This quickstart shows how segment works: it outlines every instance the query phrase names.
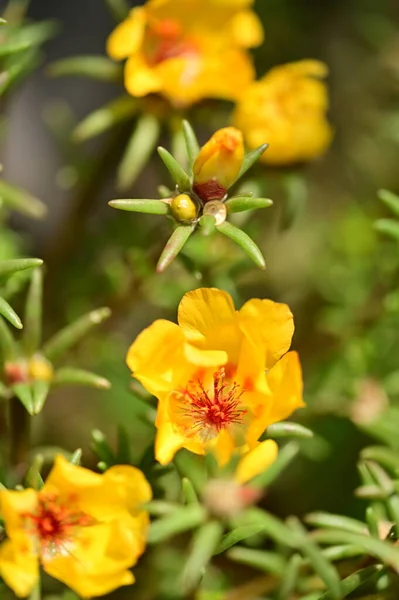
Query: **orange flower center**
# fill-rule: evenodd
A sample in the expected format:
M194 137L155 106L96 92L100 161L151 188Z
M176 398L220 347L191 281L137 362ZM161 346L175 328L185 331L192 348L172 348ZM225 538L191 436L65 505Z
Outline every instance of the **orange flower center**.
M28 513L24 515L28 526L38 546L38 551L43 559L48 559L58 554L63 554L69 552L69 548L72 543L76 533L77 528L94 524L95 520L91 517L82 511L73 509L69 501L67 505L60 502L56 493L48 493L44 494L39 494L39 501L37 509L34 513Z
M172 20L155 21L149 25L147 32L145 46L145 52L147 61L151 66L155 66L169 59L180 57L196 57L199 53L197 45L193 41L185 36L180 24Z
M223 430L234 424L242 424L247 411L242 407L240 399L244 391L237 383L230 384L225 382L225 370L223 367L213 374L213 393L208 392L201 381L191 381L183 393L183 397L181 408L184 416L190 421L193 432L205 440L214 438Z

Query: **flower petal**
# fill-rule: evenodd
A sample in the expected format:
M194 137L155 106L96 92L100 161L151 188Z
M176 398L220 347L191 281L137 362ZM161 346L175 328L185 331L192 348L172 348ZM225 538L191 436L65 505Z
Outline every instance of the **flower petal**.
M250 48L258 46L263 43L264 36L262 23L257 14L250 10L238 12L232 20L231 26L232 30L232 34L236 42L237 43L244 48Z
M263 369L270 369L277 361L284 354L289 350L294 329L293 316L289 308L286 304L278 303L265 299L253 299L244 304L239 313L239 326L244 335L245 339L241 355L244 358L249 351L251 358L257 354L260 360L263 364Z
M269 424L282 420L288 417L298 408L305 406L302 396L303 390L302 372L299 357L296 351L291 351L284 356L271 370L267 375L267 381L270 387L273 397L272 404L269 416Z
M128 18L119 24L109 37L107 41L107 53L113 60L120 60L125 58L138 51L143 41L146 21L146 10L142 7L131 10Z
M240 483L245 483L262 473L276 460L278 453L278 446L274 440L267 440L260 443L253 449L245 453L240 460L235 473L235 479Z
M127 90L132 96L141 97L145 96L151 93L155 93L162 90L162 81L157 68L153 68L148 65L143 56L139 52L129 57L125 66L125 86Z
M0 574L5 583L9 586L18 597L25 597L29 595L38 581L39 577L39 562L30 544L26 542L26 536L19 537L15 536L12 541L9 540L2 543L0 547Z
M106 594L124 585L128 585L134 583L134 576L127 570L134 562L131 551L129 532L125 530L122 523L114 521L110 523L81 528L71 551L44 561L43 568L48 574L64 583L83 598L89 598Z
M0 490L0 510L5 523L6 531L9 538L14 538L14 534L19 537L24 524L24 516L28 513L34 513L37 507L38 498L36 490L31 489L27 489L22 491L8 490Z
M187 367L187 362L184 355L184 335L177 325L165 320L158 320L142 332L136 339L130 348L127 355L127 364L133 372L134 377L138 379L150 393L155 395L173 389L175 382L181 379L184 372Z

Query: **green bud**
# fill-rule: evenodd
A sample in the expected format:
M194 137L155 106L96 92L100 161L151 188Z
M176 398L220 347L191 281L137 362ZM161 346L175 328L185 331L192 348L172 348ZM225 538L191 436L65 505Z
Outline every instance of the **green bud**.
M179 194L172 199L170 204L171 212L176 221L183 223L190 223L194 221L197 217L198 213L198 207L196 202L187 194Z

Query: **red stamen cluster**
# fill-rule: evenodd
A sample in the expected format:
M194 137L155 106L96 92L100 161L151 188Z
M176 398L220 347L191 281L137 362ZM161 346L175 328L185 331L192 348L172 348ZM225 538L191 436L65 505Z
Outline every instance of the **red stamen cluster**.
M183 56L188 57L198 55L198 49L193 41L186 39L180 25L174 21L166 20L151 24L147 32L146 55L148 63L153 66L160 64L166 60Z
M60 502L56 493L47 493L45 494L39 494L39 503L36 512L24 515L28 526L32 533L38 546L38 551L43 559L49 558L57 554L63 554L68 548L76 534L76 528L87 526L94 524L94 519L81 511L72 508Z
M231 385L225 382L225 372L223 368L213 374L213 395L210 395L200 380L196 382L190 382L189 387L183 392L183 412L186 417L190 419L193 431L197 434L206 439L210 439L214 437L224 429L234 424L241 424L247 411L240 404L240 398L243 392L235 382Z

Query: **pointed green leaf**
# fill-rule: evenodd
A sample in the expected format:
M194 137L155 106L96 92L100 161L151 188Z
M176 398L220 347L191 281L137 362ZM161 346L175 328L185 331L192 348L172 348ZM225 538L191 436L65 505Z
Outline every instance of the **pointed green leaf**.
M206 520L207 514L205 508L198 504L192 504L176 510L172 513L162 518L152 522L149 530L148 541L149 544L157 544L186 531L196 528Z
M249 537L257 534L263 530L263 526L259 523L257 524L244 526L236 528L226 534L223 538L220 544L216 550L214 554L219 554L226 551L226 550Z
M241 547L231 548L227 554L228 558L235 561L269 573L282 577L285 571L285 562L284 558L275 552L261 550L257 550Z
M175 159L166 149L162 147L157 148L158 153L168 170L174 181L182 192L191 191L191 183L190 179L188 175L181 166Z
M375 510L372 506L368 506L366 509L366 519L367 525L370 535L374 537L379 538L379 526L378 515L377 515Z
M0 97L3 96L20 81L37 68L40 63L40 54L33 49L27 50L19 56L17 61L13 61L8 68L5 77L0 78ZM2 195L0 192L0 197L4 202L8 201ZM22 212L26 212L25 209L15 207ZM41 216L29 214L34 217L40 218ZM14 198L15 202L17 202L18 198ZM14 199L10 197L10 202ZM30 207L33 211L34 206ZM28 207L25 207L27 211Z
M16 345L13 337L9 328L2 317L0 315L0 355L1 363L11 359L16 356Z
M113 127L117 124L131 117L137 112L138 108L137 104L133 98L129 96L123 96L114 100L89 114L86 118L77 125L72 135L74 140L78 142L85 141L100 134Z
M33 270L25 307L25 315L24 319L25 327L22 341L22 345L25 353L28 357L36 352L41 343L42 321L42 298L43 276L42 270L39 267Z
M117 432L117 446L116 459L118 464L131 464L131 441L126 427L122 425L118 425Z
M103 81L118 81L122 80L123 72L123 66L102 55L82 55L80 56L74 56L59 60L53 63L48 67L47 71L50 76L70 76L87 77Z
M0 314L15 327L18 329L22 329L23 326L21 320L12 308L4 298L0 297Z
M109 308L104 307L90 312L57 333L43 346L43 355L51 361L58 358L84 337L92 328L100 324L110 316L111 312Z
M207 566L220 542L223 531L223 525L216 521L210 521L199 528L195 533L193 537L188 557L182 573L182 588L184 595L187 595L195 589L200 581Z
M82 451L79 447L79 449L75 450L72 454L69 461L71 464L78 465L78 467L81 463Z
M170 190L167 186L163 185L159 185L157 188L157 191L161 199L171 198L173 194L172 190Z
M0 179L0 197L6 206L30 217L40 219L46 215L47 209L45 205L39 200L24 190L23 190L18 187L4 181L5 180Z
M31 384L33 407L33 414L38 415L43 408L50 390L50 382L41 380L36 380Z
M191 170L195 160L200 151L200 147L195 133L191 125L187 120L183 120L182 125L183 125L183 129L187 151L187 154L189 158L189 164Z
M107 467L112 466L116 464L116 459L115 455L107 441L105 435L100 430L96 429L92 431L92 444L91 446L93 451L100 460L105 463Z
M229 214L241 212L249 210L254 210L269 207L273 205L273 201L269 199L263 198L254 198L251 196L245 196L243 195L230 198L225 202L226 207Z
M399 217L399 196L385 189L380 189L377 194L379 199L397 216Z
M373 500L385 500L387 497L386 493L377 485L366 485L358 487L355 491L355 495L360 498L363 498Z
M399 222L392 219L380 219L374 222L374 228L379 232L383 233L396 240L399 240Z
M365 550L359 546L352 545L346 544L331 546L322 550L322 555L326 558L331 562L340 561L346 559L355 557L360 556L365 554ZM305 560L304 562L309 562Z
M31 465L26 476L25 486L36 490L40 490L43 486L44 482L41 475L41 471L43 467L44 461L44 456L40 453L35 455Z
M176 228L169 239L158 261L156 269L157 273L160 273L164 271L176 257L181 250L188 239L195 229L195 225L181 225Z
M55 36L59 28L58 22L49 20L41 22L26 25L18 29L14 29L8 39L2 41L0 45L0 57L24 51L39 45ZM4 35L4 29L1 34Z
M314 434L311 430L303 426L293 422L287 422L281 421L281 422L273 424L268 427L266 432L268 437L275 438L286 437L312 438Z
M17 383L12 386L12 390L14 394L20 401L30 415L35 415L35 410L32 389L30 385L26 383Z
M149 114L143 114L138 120L134 128L117 172L117 184L119 189L123 190L132 186L136 179L141 173L154 150L160 134L160 123L156 116Z
M383 570L382 565L371 565L373 566L366 567L350 575L341 581L341 585L340 598L346 598L350 594L359 588L359 587L382 574ZM335 596L329 591L328 591L318 598L320 600L334 600Z
M149 512L150 516L163 517L172 513L173 513L181 507L177 504L173 504L169 502L161 500L154 500L146 504L142 507Z
M81 369L70 367L62 367L56 371L53 380L53 385L70 385L85 386L105 390L110 389L111 385L108 380L94 373Z
M30 258L24 259L15 259L0 261L0 277L8 276L16 272L21 271L42 265L43 263L42 259Z
M286 600L289 598L291 598L296 587L297 582L302 561L302 557L298 554L294 554L290 559L286 567L284 576L282 579L281 586L278 593L277 600Z
M198 497L194 487L191 481L187 477L183 477L182 480L182 487L184 499L186 504L193 504L198 503Z
M319 548L309 536L304 528L296 517L290 517L287 522L299 542L299 548L304 556L309 559L309 561L315 571L324 582L331 595L332 600L341 600L341 595L340 578L338 573L334 566L323 556Z
M216 227L216 222L215 218L211 215L202 215L199 220L199 224L201 228L203 235L208 236L212 234L215 231Z
M235 181L239 179L257 162L261 155L265 152L269 145L265 143L261 145L256 149L247 153L244 158L239 174Z
M305 522L315 527L339 529L356 533L366 533L367 529L364 523L355 519L349 517L338 515L322 512L313 512L305 516Z
M111 14L117 22L122 21L128 16L130 8L129 4L124 0L105 0L107 6Z
M251 482L251 486L257 488L263 488L271 484L275 480L294 458L299 451L299 446L294 442L290 442L281 449L275 462L263 473L254 478Z
M368 446L361 451L361 457L366 460L371 460L377 462L387 469L391 471L395 476L399 476L399 457L397 452L383 446Z
M219 231L231 239L239 245L250 258L254 261L256 265L262 269L266 268L265 260L260 250L253 240L243 231L226 221L217 227L218 231Z
M167 215L169 212L169 205L161 200L153 199L118 199L108 202L109 206L120 210L136 212L150 214Z
M264 510L257 507L250 507L243 514L232 520L233 527L239 527L256 525L260 525L265 536L273 539L276 543L286 547L295 548L295 541L289 528L278 518Z
M188 166L188 157L185 137L181 118L177 117L171 119L169 123L170 127L171 145L171 153L175 160L186 169Z

